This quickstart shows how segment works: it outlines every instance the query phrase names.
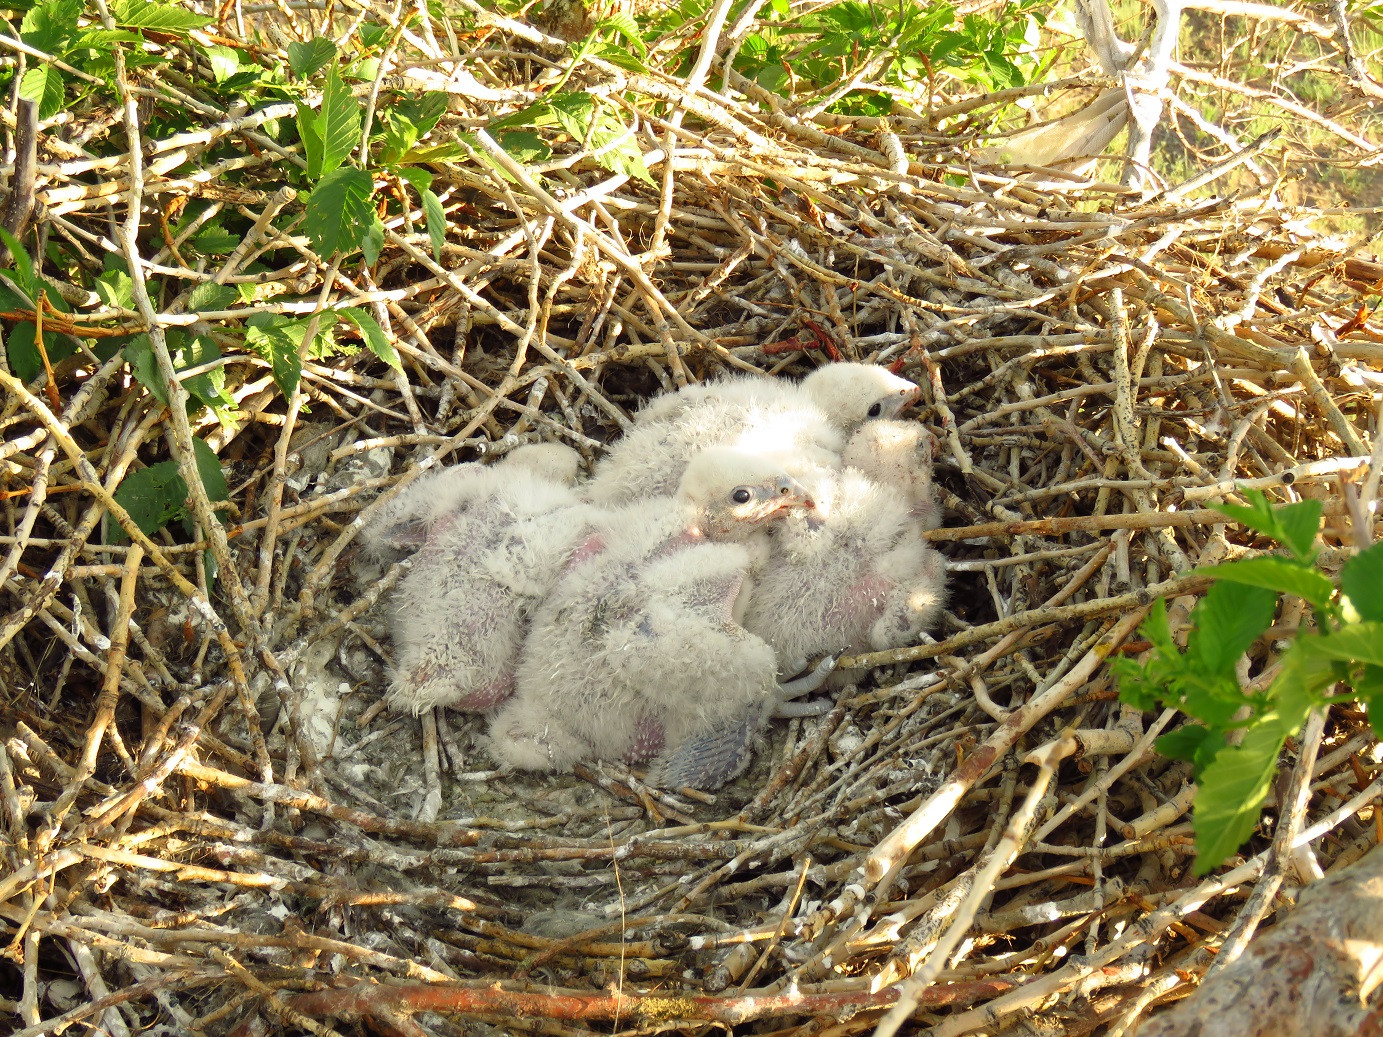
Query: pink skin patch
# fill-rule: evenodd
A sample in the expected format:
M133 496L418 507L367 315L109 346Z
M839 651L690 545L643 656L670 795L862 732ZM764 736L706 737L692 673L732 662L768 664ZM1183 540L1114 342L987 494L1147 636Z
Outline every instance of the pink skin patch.
M645 762L653 758L663 749L665 742L665 732L662 724L657 720L643 716L636 724L634 740L623 756L625 763L637 764Z
M496 708L512 696L516 687L515 677L513 673L507 673L464 696L451 706L457 709L475 711L486 711Z
M851 630L865 629L880 616L894 585L887 579L876 574L861 578L848 587L843 595L828 609L826 617L828 623L835 627Z
M574 547L565 564L565 570L569 572L578 565L604 552L607 546L603 537L597 533L592 533L586 537Z

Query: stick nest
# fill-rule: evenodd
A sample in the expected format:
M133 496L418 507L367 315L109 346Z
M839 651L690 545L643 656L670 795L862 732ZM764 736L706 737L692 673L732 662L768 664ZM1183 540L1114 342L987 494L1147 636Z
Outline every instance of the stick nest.
M234 422L197 410L186 429L115 360L84 353L6 398L2 770L8 840L0 910L11 939L4 987L23 1023L214 1033L369 1024L386 1033L561 1032L703 1032L708 1022L772 1033L864 1034L903 995L932 1033L1118 1033L1157 1002L1184 994L1253 897L1284 796L1273 795L1260 834L1217 875L1193 880L1189 769L1150 748L1175 719L1121 708L1103 659L1140 649L1133 628L1152 599L1170 594L1180 624L1205 582L1192 567L1245 552L1243 534L1208 507L1247 479L1277 495L1325 497L1327 548L1349 539L1338 483L1366 471L1375 423L1366 380L1383 350L1355 311L1383 269L1318 231L1267 184L1194 200L1170 191L1150 198L1073 174L967 165L964 139L923 121L797 120L768 103L696 93L677 126L666 119L685 83L585 65L576 80L623 108L652 178L612 173L571 140L526 179L503 175L480 153L431 166L450 226L436 258L415 210L392 220L376 267L311 254L293 197L274 194L277 154L258 145L210 179L131 178L127 159L98 175L74 159L44 167L47 234L90 246L142 205L138 243L165 285L152 304L166 322L203 320L221 342ZM713 797L663 793L613 764L557 776L495 773L479 741L482 718L457 713L426 722L384 714L387 597L401 570L373 565L352 544L373 501L432 465L484 458L537 438L566 441L592 462L645 398L734 369L797 376L832 356L894 365L926 389L922 418L939 438L952 604L932 644L845 661L856 681L826 718L777 723L748 776ZM174 189L243 212L258 283L277 287L252 306L206 316L169 301L215 271L157 243L159 201ZM1325 868L1359 857L1376 839L1374 743L1359 712L1336 708L1313 758L1304 825L1327 822L1313 849ZM401 354L397 374L367 350L307 359L292 403L275 389L266 359L239 345L251 313L311 314L324 301L373 313ZM170 458L189 463L188 431L216 451L232 488L221 514L198 485L189 496L194 533L117 536L111 497L131 472ZM550 49L510 23L488 71L514 73L510 99L483 103L457 86L443 129L466 130L525 102L520 73ZM208 139L255 142L253 126L207 115ZM1246 676L1263 672L1284 644L1258 648ZM1036 754L1047 793L1027 805ZM1303 617L1288 609L1273 632L1286 639ZM410 86L383 80L381 103Z

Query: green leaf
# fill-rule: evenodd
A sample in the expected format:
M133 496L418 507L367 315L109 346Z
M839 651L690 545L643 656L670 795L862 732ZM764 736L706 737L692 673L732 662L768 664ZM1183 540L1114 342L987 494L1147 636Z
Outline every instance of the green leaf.
M1168 620L1165 599L1159 598L1154 602L1139 629L1143 636L1156 646L1168 649L1174 649L1174 644Z
M1383 667L1383 622L1369 621L1349 624L1330 634L1300 639L1298 644L1317 657L1346 662L1359 662Z
M52 54L66 53L68 43L78 31L78 20L84 7L83 0L49 0L49 2L37 4L24 14L21 24L21 37L24 42L41 51Z
M290 70L299 80L308 78L337 58L337 48L332 40L320 37L316 37L306 42L293 42L288 45L287 51Z
M613 172L628 175L650 184L655 183L645 163L636 135L630 134L622 139L617 146L598 154L597 160L605 168Z
M33 262L24 246L4 228L0 228L0 239L8 249L14 267L10 271L15 287L26 296L27 308L33 310L44 286L36 274Z
M224 392L224 371L222 367L212 367L208 371L181 379L181 384L192 397L202 404L215 408L232 406L234 401ZM223 356L210 336L201 335L188 341L173 359L175 370L179 372L215 363Z
M348 252L361 247L367 234L378 221L372 202L373 182L369 174L359 169L344 167L327 174L309 196L306 207L306 227L308 236L316 252L325 258L339 251Z
M239 71L239 53L232 48L220 45L212 45L204 48L216 84L223 84Z
M322 153L320 157L320 168L314 170L309 161L308 177L317 178L338 168L359 141L362 116L360 101L355 98L333 66L329 71L322 101L318 124L322 135Z
M434 258L441 264L442 254L446 238L446 217L441 201L435 193L425 188L421 193L426 219L426 224Z
M1245 489L1242 494L1249 502L1248 506L1226 503L1216 504L1213 508L1249 528L1281 541L1281 531L1272 507L1264 493L1256 489Z
M178 472L176 461L169 460L129 473L114 492L114 498L129 514L141 531L150 535L184 513L188 489ZM123 529L116 524L111 531L111 543L123 543L128 539Z
M1224 735L1218 731L1213 731L1200 724L1188 723L1182 727L1159 737L1155 744L1157 751L1167 757L1195 763L1198 772L1208 765L1225 745Z
M1300 561L1278 557L1263 557L1245 559L1197 569L1198 573L1214 576L1216 579L1265 588L1299 597L1317 607L1323 607L1329 603L1334 587L1330 580L1318 570Z
M1383 620L1383 541L1357 554L1346 562L1341 571L1340 578L1342 592L1348 599L1354 610L1363 620Z
M198 252L204 255L225 255L231 253L242 241L243 237L231 233L216 223L212 223L200 230L193 239L193 245Z
M1314 542L1321 523L1322 501L1314 499L1307 499L1276 509L1276 515L1282 540L1299 560L1309 562L1315 557Z
M1241 584L1220 581L1212 586L1193 611L1192 618L1195 625L1188 642L1188 654L1205 673L1228 676L1232 674L1237 660L1269 626L1276 608L1277 595L1269 589Z
M35 324L23 321L11 327L6 338L7 357L13 372L23 382L30 382L44 371L42 358L36 345Z
M192 441L194 457L201 481L209 498L212 502L229 500L229 487L218 457L208 444L202 439L193 437Z
M217 311L231 308L240 297L233 286L217 284L210 282L203 282L192 289L189 293L186 304L186 310L190 312Z
M363 257L367 265L373 266L377 261L384 242L384 227L376 212L371 211L361 243Z
M549 109L556 122L571 136L574 141L584 142L594 122L596 109L596 100L591 94L584 92L569 92L556 95L548 101Z
M348 307L338 311L340 316L355 326L360 331L368 349L396 371L402 373L402 365L396 350L381 327L367 311L358 307Z
M296 390L301 376L300 345L303 335L300 328L296 335L290 333L290 326L272 315L264 315L261 320L257 315L246 322L246 345L269 358L273 378L286 398L290 398Z
M177 35L185 35L188 31L213 23L214 19L196 14L175 6L142 0L113 0L109 8L117 24L127 28L144 29Z
M168 387L159 370L150 339L146 332L134 336L127 342L122 351L124 357L137 381L141 384L164 406L169 405Z
M512 131L497 135L496 141L504 151L521 164L528 164L545 161L551 157L551 150L540 135L525 131Z
M1266 722L1249 729L1240 745L1222 748L1200 775L1193 817L1197 851L1194 873L1203 876L1216 868L1251 836L1257 825L1263 803L1277 768L1277 759L1284 740L1284 734L1276 723Z
M1365 665L1361 676L1354 681L1354 688L1360 699L1367 707L1370 722L1376 738L1383 738L1383 667Z
M401 99L393 107L393 113L410 123L416 129L418 139L430 132L447 111L449 98L445 92L437 91L427 91L419 97L410 99Z
M131 277L122 269L111 269L105 271L94 280L93 287L104 306L133 310L134 306Z
M430 171L410 166L397 169L397 175L420 193L430 188L434 179L433 175Z
M321 115L302 100L297 105L296 123L308 168L309 175L315 177L320 175L313 170L320 170L324 148Z
M388 40L391 30L388 25L382 25L366 22L359 27L358 34L362 46L368 50L381 46Z
M64 94L64 81L62 75L55 66L44 64L28 69L22 77L19 88L19 97L37 104L39 117L44 120L51 119L61 111Z

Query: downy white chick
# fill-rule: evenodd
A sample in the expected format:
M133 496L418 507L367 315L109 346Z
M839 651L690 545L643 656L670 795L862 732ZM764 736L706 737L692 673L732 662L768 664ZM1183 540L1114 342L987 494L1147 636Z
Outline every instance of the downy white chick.
M572 486L576 481L580 457L574 449L557 443L525 444L512 450L492 466L474 462L443 467L421 476L381 508L362 532L361 539L365 548L378 557L421 547L438 524L465 510L475 501L484 500L502 490L518 470L529 473L543 482L561 486Z
M685 388L654 400L639 412L632 426L598 465L584 490L587 499L601 503L615 503L672 492L688 461L700 450L718 444L779 461L791 475L796 464L838 465L847 437L864 422L878 418L893 418L910 404L920 391L917 386L880 366L840 362L815 370L800 383L743 375Z
M537 612L518 667L516 696L492 719L491 750L500 762L523 769L561 770L581 760L618 759L639 763L736 717L772 708L777 699L773 649L738 625L750 573L768 556L762 527L788 513L811 510L812 500L774 463L726 449L710 449L693 458L673 498L657 498L611 512L594 539L601 542L577 560Z
M842 465L866 471L875 481L899 490L909 502L912 513L925 531L940 526L941 510L933 480L933 461L936 449L936 440L923 426L911 421L881 420L866 423L852 436L842 455Z
M395 663L387 696L392 707L418 714L437 705L479 711L495 708L513 693L515 665L531 613L558 578L564 565L593 524L599 512L581 502L572 488L552 478L553 467L542 462L557 457L550 453L544 458L532 455L521 463L506 463L450 479L445 484L447 508L438 519L419 505L428 532L410 571L401 582L393 600Z
M846 448L852 467L800 474L819 506L810 518L794 518L774 529L772 561L757 578L743 625L775 648L784 674L797 673L816 655L852 650L883 650L911 644L938 612L944 597L945 561L922 537L925 517L935 517L926 430L901 422L873 422L857 431Z

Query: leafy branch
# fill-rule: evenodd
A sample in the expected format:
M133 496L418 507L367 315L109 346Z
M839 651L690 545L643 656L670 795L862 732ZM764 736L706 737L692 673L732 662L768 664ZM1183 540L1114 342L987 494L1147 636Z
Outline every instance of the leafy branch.
M1198 786L1194 816L1198 875L1214 869L1250 837L1256 826L1286 739L1299 731L1310 711L1355 698L1367 705L1376 734L1383 730L1383 542L1355 555L1341 569L1337 583L1316 565L1321 502L1309 500L1274 508L1261 491L1246 490L1249 505L1219 505L1218 511L1284 546L1287 554L1255 557L1203 568L1217 580L1191 613L1192 628L1184 651L1173 640L1164 602L1158 601L1140 630L1153 647L1145 663L1125 658L1114 663L1122 700L1141 709L1170 705L1195 719L1156 743L1162 754L1192 762ZM1243 688L1236 673L1237 661L1271 625L1281 595L1297 596L1311 606L1316 630L1299 632L1279 661L1276 675L1264 689Z

